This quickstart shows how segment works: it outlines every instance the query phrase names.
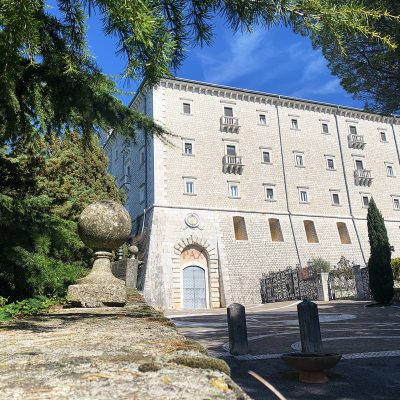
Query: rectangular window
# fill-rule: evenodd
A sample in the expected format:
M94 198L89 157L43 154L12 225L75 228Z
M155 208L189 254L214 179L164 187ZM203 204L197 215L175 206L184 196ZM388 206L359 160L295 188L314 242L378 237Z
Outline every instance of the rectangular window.
M322 128L322 133L327 134L329 134L329 128L328 123L323 123L321 124Z
M300 203L308 203L309 201L308 191L304 189L299 189L299 199Z
M368 208L369 206L369 196L367 195L362 195L362 204L363 208Z
M193 155L193 143L189 142L184 142L184 154L187 155Z
M145 201L145 188L143 184L141 187L140 185L139 192L139 202L142 203Z
M349 127L350 133L355 135L357 134L357 130L356 126L352 125L350 126Z
M380 140L383 142L387 142L386 132L380 132Z
M236 146L234 145L226 145L226 154L232 156L236 156Z
M295 165L299 167L303 167L304 165L304 155L301 153L296 153L294 154L295 160Z
M284 241L282 232L279 219L274 218L270 218L269 221L270 232L271 236L271 240L277 242L282 242Z
M395 175L393 165L387 164L386 167L387 176L392 177L396 176Z
M183 113L186 114L191 114L191 104L189 103L183 103Z
M119 150L115 149L115 160L119 159L118 158L118 151Z
M234 198L239 198L239 190L238 183L229 183L229 197Z
M145 162L145 151L144 147L140 149L139 156L139 161L140 165L143 165Z
M275 199L274 193L274 189L273 187L265 186L265 197L267 201L274 201Z
M191 178L184 178L184 194L193 195L195 195L196 194L195 189L195 179Z
M224 107L224 116L229 117L233 117L233 108L229 107Z
M298 124L298 120L296 119L291 119L291 129L297 130L299 129Z
M347 228L346 223L341 222L337 222L337 227L341 243L342 244L351 244L351 241L349 233Z
M234 216L233 219L235 238L237 240L248 240L247 231L245 221L243 217L238 216Z
M264 150L263 152L262 150L262 162L265 163L271 163L270 151L268 151Z
M266 120L266 115L264 114L259 114L259 124L262 125L266 125L267 121Z
M393 200L393 206L394 210L400 210L400 197L394 197Z
M304 220L304 226L308 243L319 243L319 241L316 230L314 222L310 220Z
M355 165L357 170L362 170L364 169L363 165L363 161L361 160L355 160Z
M330 170L335 170L335 166L334 159L333 157L327 157L326 159L327 169Z
M332 205L340 205L340 200L339 193L333 192L331 194L332 201Z

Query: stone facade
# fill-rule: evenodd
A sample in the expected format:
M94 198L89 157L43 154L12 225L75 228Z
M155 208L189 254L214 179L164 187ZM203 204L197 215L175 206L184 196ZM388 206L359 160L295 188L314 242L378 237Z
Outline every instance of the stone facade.
M400 256L400 208L396 208L396 199L400 199L400 151L399 118L368 113L359 110L256 92L179 79L165 79L153 90L141 87L131 106L150 115L173 134L167 143L138 131L136 144L113 133L106 138L105 149L110 159L110 171L127 191L127 207L132 217L135 233L147 230L149 239L143 290L147 300L152 304L168 308L184 307L184 270L191 265L204 270L206 307L216 307L235 302L245 304L261 302L259 280L262 273L296 264L305 265L310 258L320 256L332 263L337 263L342 255L358 264L365 265L369 255L366 221L367 206L363 203L373 196L385 219L390 241L394 248L393 256ZM243 220L237 219L241 225L235 235L234 217L243 217L246 232L243 234ZM184 258L181 254L192 254L192 258Z

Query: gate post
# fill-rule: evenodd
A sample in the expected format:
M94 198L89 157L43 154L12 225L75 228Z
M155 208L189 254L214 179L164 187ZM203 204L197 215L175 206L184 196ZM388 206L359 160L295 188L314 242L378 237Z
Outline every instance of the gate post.
M227 309L228 328L229 334L229 352L233 355L248 354L248 348L247 329L246 322L245 307L238 303L232 303Z
M356 298L361 300L366 298L366 294L364 288L362 280L361 269L360 265L353 265L352 268L353 273L355 281Z
M328 285L329 273L327 272L319 272L318 275L318 300L323 301L329 301L329 289Z

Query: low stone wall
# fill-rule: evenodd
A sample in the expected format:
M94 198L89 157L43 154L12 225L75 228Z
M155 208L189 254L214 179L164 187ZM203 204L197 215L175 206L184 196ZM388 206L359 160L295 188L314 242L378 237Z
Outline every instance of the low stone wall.
M229 378L229 368L225 362L207 356L207 351L196 342L190 341L177 332L173 323L144 302L141 296L131 289L126 307L87 309L83 308L59 309L50 313L0 324L0 399L59 400L71 400L94 399L98 400L129 399L147 400L204 399L251 399Z

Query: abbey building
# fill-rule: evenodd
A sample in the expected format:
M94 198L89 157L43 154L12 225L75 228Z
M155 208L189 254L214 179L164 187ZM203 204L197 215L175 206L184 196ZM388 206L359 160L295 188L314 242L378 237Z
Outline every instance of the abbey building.
M167 143L138 131L136 142L111 133L105 140L105 150L108 155L110 171L127 194L127 207L134 221L135 233L147 232L148 244L142 283L145 297L151 304L169 308L213 308L236 302L244 304L260 303L260 280L262 273L299 264L303 266L313 257L321 257L336 265L342 255L354 262L365 266L369 256L366 216L369 202L372 195L384 217L394 257L400 254L400 119L392 116L373 114L356 109L182 79L165 79L154 89L141 88L129 106L149 115L173 134Z

